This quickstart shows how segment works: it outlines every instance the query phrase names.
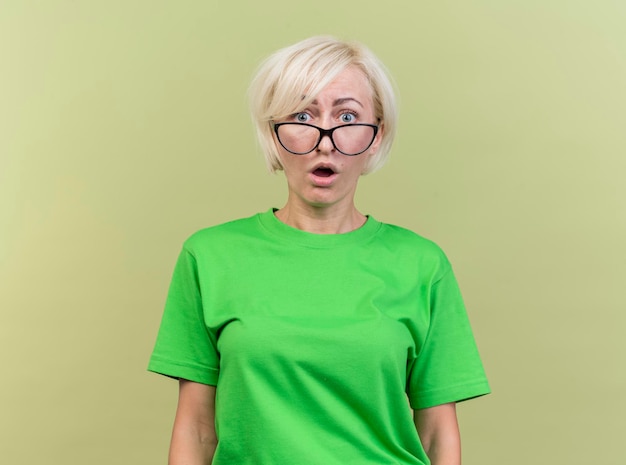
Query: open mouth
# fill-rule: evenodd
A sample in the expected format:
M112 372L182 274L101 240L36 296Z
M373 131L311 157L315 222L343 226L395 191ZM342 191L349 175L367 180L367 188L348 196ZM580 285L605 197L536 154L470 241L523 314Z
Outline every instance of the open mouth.
M330 168L322 167L316 168L313 172L314 175L320 177L329 177L333 175L334 171Z

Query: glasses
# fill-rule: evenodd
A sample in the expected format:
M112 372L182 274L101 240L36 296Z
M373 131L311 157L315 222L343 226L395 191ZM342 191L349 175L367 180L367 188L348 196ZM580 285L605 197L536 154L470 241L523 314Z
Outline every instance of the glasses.
M378 131L378 126L370 124L347 124L328 129L324 129L305 123L286 122L274 124L274 131L282 147L289 152L296 155L304 155L310 153L318 147L323 137L328 136L337 151L348 156L358 155L366 151L372 144Z

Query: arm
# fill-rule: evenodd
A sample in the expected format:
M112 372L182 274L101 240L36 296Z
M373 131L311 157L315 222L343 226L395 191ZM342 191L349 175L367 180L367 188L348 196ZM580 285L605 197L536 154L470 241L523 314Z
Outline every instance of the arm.
M425 450L433 465L461 465L460 435L457 420L455 403L449 403L429 408L416 410L414 413L414 420L420 439Z
M179 383L179 396L169 453L169 465L209 465L212 461L217 443L214 420L215 414L215 386L201 384L181 379Z

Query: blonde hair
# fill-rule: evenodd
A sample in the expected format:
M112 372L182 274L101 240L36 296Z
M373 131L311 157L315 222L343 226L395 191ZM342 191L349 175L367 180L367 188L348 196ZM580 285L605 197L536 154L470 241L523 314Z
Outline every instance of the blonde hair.
M250 109L254 121L259 142L264 153L268 169L272 172L282 169L273 133L272 121L280 119L303 110L316 98L317 94L349 66L355 66L363 72L371 87L375 115L383 129L381 142L377 151L370 159L363 173L370 173L380 168L387 160L395 134L397 123L397 104L393 85L385 67L371 51L360 43L343 41L327 36L315 36L279 50L267 58L259 67L249 89Z

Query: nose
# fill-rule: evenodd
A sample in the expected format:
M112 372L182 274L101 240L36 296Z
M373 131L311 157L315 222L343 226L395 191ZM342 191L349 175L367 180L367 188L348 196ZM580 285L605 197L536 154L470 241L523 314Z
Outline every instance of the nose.
M317 150L320 152L329 152L334 149L332 142L330 139L330 136L326 135L327 136L323 136L318 145Z
M330 134L324 134L321 138L317 147L317 151L320 152L329 153L334 150L334 145Z

